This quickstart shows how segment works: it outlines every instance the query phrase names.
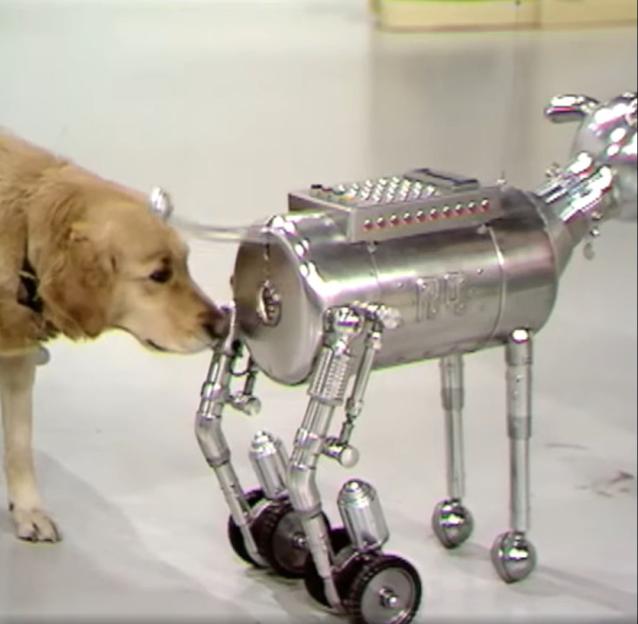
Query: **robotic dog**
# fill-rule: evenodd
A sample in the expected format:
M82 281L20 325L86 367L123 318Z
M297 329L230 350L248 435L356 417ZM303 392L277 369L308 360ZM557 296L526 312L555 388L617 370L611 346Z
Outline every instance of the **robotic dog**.
M527 537L530 516L529 445L531 430L532 338L548 320L556 297L559 278L579 242L597 235L600 223L636 204L636 93L621 95L604 104L583 96L557 96L545 111L551 121L580 121L569 165L550 169L546 182L534 192L522 191L502 183L484 187L475 179L424 169L357 183L318 186L289 196L289 212L249 228L238 250L233 280L234 302L228 309L232 323L228 338L214 352L196 419L196 435L205 459L214 470L230 509L229 537L236 554L257 567L269 567L285 577L302 577L315 600L362 623L383 624L410 622L420 605L421 585L416 569L405 559L382 552L390 534L373 486L356 478L345 483L337 500L344 528L332 528L324 513L316 479L317 464L323 455L353 467L359 455L350 442L372 369L433 358L440 359L443 409L446 417L448 496L434 508L431 527L447 549L461 545L472 533L472 516L462 502L465 490L462 427L464 354L499 345L505 346L507 373L507 409L511 472L510 529L495 539L491 554L496 571L506 583L525 579L536 565L536 551ZM256 435L249 452L261 488L245 493L238 480L222 429L222 414L227 405L250 414L260 409L253 391L258 371L287 386L308 382L309 403L289 457L279 439L264 431ZM338 436L328 434L336 408L345 406L345 419ZM244 348L250 353L244 371L237 370ZM230 392L234 378L245 380L241 392Z

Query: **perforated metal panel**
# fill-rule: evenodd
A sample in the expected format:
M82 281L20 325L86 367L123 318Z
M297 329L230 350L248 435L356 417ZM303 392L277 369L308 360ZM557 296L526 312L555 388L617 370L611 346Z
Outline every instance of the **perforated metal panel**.
M482 187L475 179L422 168L404 174L331 185L316 184L306 191L289 194L289 211L294 212L304 210L322 210L331 212L344 222L344 232L350 242L365 241L378 241L416 235L430 232L478 226L502 214L499 187Z

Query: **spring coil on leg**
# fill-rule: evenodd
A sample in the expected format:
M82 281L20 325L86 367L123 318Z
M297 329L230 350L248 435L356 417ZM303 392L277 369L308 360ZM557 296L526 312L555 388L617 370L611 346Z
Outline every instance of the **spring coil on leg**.
M336 352L330 347L322 347L321 354L318 361L316 371L312 379L308 390L308 394L324 403L332 405L339 405L343 401L345 394L350 372L352 359L350 355L344 352Z

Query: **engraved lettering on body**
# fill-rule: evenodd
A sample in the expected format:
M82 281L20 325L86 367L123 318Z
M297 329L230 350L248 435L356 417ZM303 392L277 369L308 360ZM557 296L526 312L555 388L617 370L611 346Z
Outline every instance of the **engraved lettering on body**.
M467 309L469 296L466 275L461 272L454 272L439 276L430 276L418 278L416 282L417 306L417 322L421 322L436 319L444 308L451 310L456 315L464 315Z

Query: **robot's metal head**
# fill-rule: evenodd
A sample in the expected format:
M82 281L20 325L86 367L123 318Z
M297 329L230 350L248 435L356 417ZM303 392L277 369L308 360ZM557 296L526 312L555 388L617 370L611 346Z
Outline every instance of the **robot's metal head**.
M546 109L546 116L555 122L580 121L580 126L576 133L571 152L573 162L580 161L581 165L587 161L591 163L589 167L592 175L599 173L604 177L608 174L611 181L611 201L607 202L604 217L615 216L636 219L637 175L637 93L623 93L603 104L589 97L577 95L564 95L554 98Z

